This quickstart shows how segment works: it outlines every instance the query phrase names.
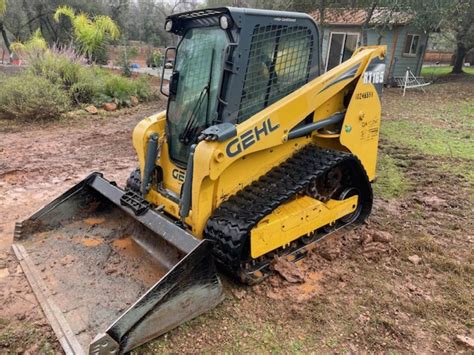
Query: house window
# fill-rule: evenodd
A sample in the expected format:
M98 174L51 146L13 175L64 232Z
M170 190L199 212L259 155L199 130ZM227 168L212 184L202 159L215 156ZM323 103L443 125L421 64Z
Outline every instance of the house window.
M330 36L329 45L326 63L326 71L331 69L350 58L358 46L359 37L359 33L349 33L331 32Z
M408 34L407 37L403 54L407 56L416 56L418 49L420 41L420 35L412 34Z

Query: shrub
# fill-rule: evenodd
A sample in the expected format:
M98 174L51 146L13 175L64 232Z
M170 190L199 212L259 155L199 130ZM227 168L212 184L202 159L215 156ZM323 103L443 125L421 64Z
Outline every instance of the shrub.
M146 62L148 67L150 67L157 68L161 66L163 61L163 55L157 50L153 50L148 53L148 54Z
M122 74L127 77L129 77L132 75L131 64L132 59L138 55L138 50L134 47L129 47L125 45L119 54L119 65L121 66L122 70Z
M56 9L54 16L55 21L58 22L62 16L68 17L71 22L75 39L75 42L79 51L87 56L90 60L94 60L94 53L104 46L105 42L109 39L118 39L121 34L117 25L110 17L102 15L97 15L92 18L87 14L83 12L76 13L72 7L68 6L61 6Z
M74 102L78 104L83 103L89 103L100 104L97 99L103 90L103 82L99 68L89 67L91 68L83 67L79 73L78 80L70 87L69 92Z
M135 96L141 100L147 100L152 97L153 94L150 86L149 81L145 76L134 80L129 79L110 73L108 73L102 78L104 85L103 89L99 95L105 102L115 102L119 106L131 106L131 96Z
M15 54L19 57L23 57L25 55L28 59L28 57L40 55L47 50L47 42L43 37L40 29L37 29L28 40L24 43L17 41L11 44L11 48Z
M106 42L99 47L95 49L94 50L91 55L91 58L92 62L101 65L107 65L109 61L109 57L107 51Z
M31 74L44 77L53 83L62 86L68 93L75 104L92 103L99 106L107 102L115 102L119 106L130 106L131 102L131 96L135 96L141 100L146 100L152 97L152 91L148 79L144 77L134 80L125 78L109 71L95 66L84 66L82 57L76 56L74 52L69 50L61 51L48 51L42 55L31 59L30 66L28 70Z
M96 66L83 66L84 58L76 55L75 51L70 48L61 49L53 48L47 50L40 54L29 58L30 65L26 72L10 78L0 78L0 113L10 118L29 119L44 119L57 117L63 112L69 108L71 104L93 104L100 106L109 102L115 102L119 107L130 106L132 102L131 97L135 96L142 101L150 99L153 94L148 78L128 79Z
M28 69L32 74L42 76L53 82L64 86L65 89L68 89L80 80L81 72L84 68L80 62L80 57L76 57L74 53L69 53L65 51L59 51L55 52L51 51L47 51L42 55L29 59L30 67Z
M151 87L149 78L144 76L142 76L135 80L134 81L134 82L136 90L136 96L141 100L146 101L152 99L155 95Z
M70 105L70 101L68 93L64 91L61 85L52 82L44 77L36 76L26 72L19 75L1 79L0 86L3 88L0 91L0 115L10 118L25 120L38 120L58 118L61 114L69 109Z

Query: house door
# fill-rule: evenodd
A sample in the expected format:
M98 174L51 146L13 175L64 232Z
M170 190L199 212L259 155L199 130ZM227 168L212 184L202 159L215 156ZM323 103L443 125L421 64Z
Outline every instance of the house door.
M359 35L358 33L343 33L331 32L330 35L329 46L327 58L326 63L326 71L327 71L333 68L351 57L353 53L356 49L358 45Z

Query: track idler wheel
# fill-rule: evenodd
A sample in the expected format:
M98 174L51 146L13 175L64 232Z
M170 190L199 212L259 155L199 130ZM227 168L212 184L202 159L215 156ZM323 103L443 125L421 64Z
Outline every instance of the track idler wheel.
M345 224L349 224L357 221L361 215L363 207L363 205L359 198L358 204L354 212L351 213L341 218L339 220ZM339 200L343 200L356 195L360 197L360 193L358 189L354 187L349 187L344 189L341 193L338 198Z

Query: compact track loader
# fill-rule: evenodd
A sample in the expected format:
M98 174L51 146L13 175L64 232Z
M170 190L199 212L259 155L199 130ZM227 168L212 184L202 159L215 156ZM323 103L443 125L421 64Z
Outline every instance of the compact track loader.
M346 61L326 73L321 72L320 32L314 21L306 14L234 8L218 8L175 14L167 18L164 29L180 37L178 47L166 49L165 63L174 62L168 89L163 86L160 91L168 97L167 110L148 117L138 123L133 132L133 142L138 158L138 168L132 172L124 190L95 172L16 227L14 250L43 309L66 352L99 354L125 352L216 306L222 300L222 287L216 271L216 264L243 283L255 284L272 272L272 260L277 256L295 260L302 258L319 240L341 228L363 222L370 213L373 199L370 182L374 181L380 122L385 46L361 47L351 54L342 43L341 56Z

